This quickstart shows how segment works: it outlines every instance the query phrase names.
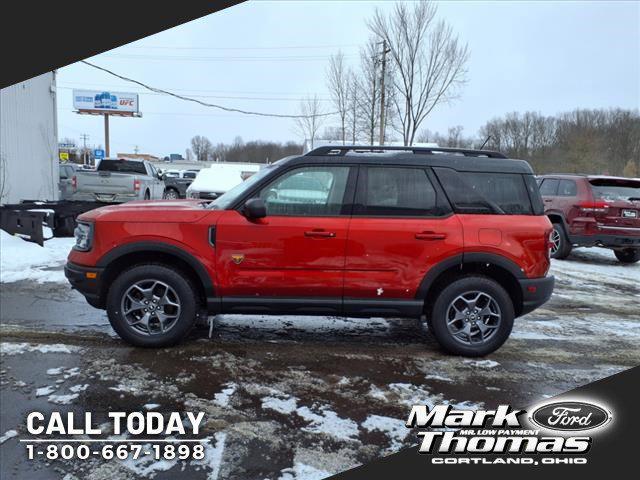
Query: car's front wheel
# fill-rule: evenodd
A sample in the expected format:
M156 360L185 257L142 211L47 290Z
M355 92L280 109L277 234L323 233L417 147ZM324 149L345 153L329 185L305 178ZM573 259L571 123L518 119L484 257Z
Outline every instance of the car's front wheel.
M172 200L179 199L179 195L177 191L175 189L171 188L165 191L163 196L165 200L166 199L170 199Z
M444 350L453 354L473 357L486 355L496 350L506 341L512 329L514 318L514 307L510 296L502 286L488 277L473 275L457 279L443 289L435 301L429 317L429 324L437 340Z
M614 253L617 259L622 263L628 264L633 263L640 261L640 249L627 248L622 250L614 250Z
M110 323L119 336L132 345L144 347L163 347L173 345L181 341L194 326L197 310L197 291L187 276L167 266L158 264L145 264L135 266L121 273L112 284L107 295L107 312Z

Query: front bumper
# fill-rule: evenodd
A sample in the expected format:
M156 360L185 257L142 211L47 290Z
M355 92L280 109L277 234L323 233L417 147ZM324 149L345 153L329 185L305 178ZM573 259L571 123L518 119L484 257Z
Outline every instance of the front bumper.
M104 268L88 267L75 264L71 262L67 262L64 268L65 275L72 287L80 292L85 298L89 304L96 308L104 308L101 297L101 279Z
M554 288L555 280L555 276L548 276L534 279L519 279L522 296L522 309L519 315L524 315L532 311L541 306L549 300L552 294Z

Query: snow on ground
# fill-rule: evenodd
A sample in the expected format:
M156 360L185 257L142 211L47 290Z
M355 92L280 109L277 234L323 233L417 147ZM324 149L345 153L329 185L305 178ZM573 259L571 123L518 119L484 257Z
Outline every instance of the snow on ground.
M44 344L22 343L2 342L0 345L0 353L7 355L11 355L22 354L28 352L51 353L71 353L80 350L79 348L74 346L61 344Z
M349 440L357 437L359 433L358 430L358 424L354 421L350 419L340 417L327 406L323 405L318 408L314 408L320 413L313 412L309 407L300 407L296 409L296 413L305 420L309 421L310 425L301 430L313 433L323 433L341 440Z
M49 282L65 282L64 274L61 268L64 264L71 249L75 242L74 238L53 238L45 242L43 247L31 242L27 242L19 237L11 235L0 229L0 283L9 283L24 280L32 280L40 283Z
M281 475L278 480L320 480L333 475L329 472L323 471L302 463L296 463L293 467L282 470Z

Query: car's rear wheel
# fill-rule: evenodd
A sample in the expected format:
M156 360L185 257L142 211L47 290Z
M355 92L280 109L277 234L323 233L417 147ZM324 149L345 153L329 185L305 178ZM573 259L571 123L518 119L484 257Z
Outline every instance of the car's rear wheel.
M173 345L179 342L187 335L194 325L197 311L197 291L186 275L164 265L154 264L144 264L135 266L121 273L112 284L107 295L107 312L110 323L119 336L132 345L146 347L163 347Z
M487 277L473 275L457 279L443 289L435 301L429 317L429 325L442 348L452 354L475 357L487 355L500 347L506 340L510 334L515 316L513 303L509 295L503 287L495 281Z
M569 256L572 250L572 246L568 239L566 232L563 225L559 223L554 223L550 239L551 244L550 251L551 258L558 259L563 259Z
M614 250L614 253L617 259L622 263L628 263L626 264L635 263L640 261L640 249L627 248L622 250Z
M174 200L179 198L179 194L178 193L175 189L171 188L165 191L163 196L164 196L165 199L169 199Z

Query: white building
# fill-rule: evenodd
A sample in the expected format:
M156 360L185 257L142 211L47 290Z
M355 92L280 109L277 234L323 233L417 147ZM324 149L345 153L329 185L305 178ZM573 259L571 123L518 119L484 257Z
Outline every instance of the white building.
M55 72L49 72L0 90L0 203L16 203L23 199L54 200L58 199L58 156L57 135L56 86Z

